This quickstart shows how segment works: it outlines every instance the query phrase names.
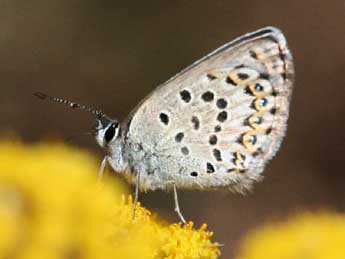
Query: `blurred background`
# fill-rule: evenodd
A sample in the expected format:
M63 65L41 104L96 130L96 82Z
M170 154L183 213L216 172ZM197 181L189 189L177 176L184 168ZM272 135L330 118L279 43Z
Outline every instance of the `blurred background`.
M228 193L188 191L180 191L180 202L185 218L194 220L198 224L205 222L216 232L215 239L226 246L222 247L223 258L230 258L237 251L239 242L246 232L263 223L280 220L299 211L326 209L345 212L345 172L344 168L345 134L344 79L340 76L344 73L345 61L344 49L345 43L345 0L313 1L243 0L239 1L227 0L204 1L200 0L178 1L52 0L48 1L0 0L0 115L1 119L0 132L13 132L29 143L48 138L59 138L69 143L95 152L101 160L102 152L91 137L82 134L90 131L91 119L87 113L70 110L60 106L41 102L32 96L33 92L40 91L74 100L100 108L113 117L124 119L135 105L158 85L209 52L240 35L267 25L280 27L285 34L295 59L296 79L287 134L279 153L266 168L264 181L256 185L253 193L246 196ZM178 221L173 209L172 194L157 192L140 195L143 204L171 221Z

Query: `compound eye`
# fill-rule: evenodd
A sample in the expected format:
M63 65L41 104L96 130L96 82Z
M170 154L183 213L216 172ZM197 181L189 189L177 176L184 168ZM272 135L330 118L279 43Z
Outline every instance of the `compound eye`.
M114 137L117 130L118 124L116 123L112 123L107 129L105 132L104 138L107 143L113 140Z

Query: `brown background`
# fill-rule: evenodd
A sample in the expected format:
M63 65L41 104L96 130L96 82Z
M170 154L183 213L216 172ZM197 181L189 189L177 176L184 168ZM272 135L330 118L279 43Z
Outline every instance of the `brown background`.
M27 141L36 141L47 136L58 136L65 138L90 130L90 118L88 114L65 109L58 105L44 104L33 98L31 93L38 90L54 95L62 96L100 107L110 115L123 119L136 104L159 84L210 51L239 35L267 25L273 25L283 29L295 58L296 72L296 81L287 136L278 155L267 167L265 180L257 185L253 193L244 197L238 195L215 192L208 193L187 191L180 193L183 212L188 219L193 219L196 223L207 222L216 233L215 239L224 244L222 258L230 258L236 251L240 238L250 229L265 222L281 219L300 210L326 208L341 211L345 210L344 131L344 92L345 0L313 1L292 0L288 1L269 0L245 1L218 0L214 1L188 0L184 1L153 1L77 0L0 0L0 103L1 131L11 130L16 132ZM156 192L141 196L144 204L170 220L177 220L173 210L172 196ZM101 158L101 152L90 137L72 137L72 144L97 151Z

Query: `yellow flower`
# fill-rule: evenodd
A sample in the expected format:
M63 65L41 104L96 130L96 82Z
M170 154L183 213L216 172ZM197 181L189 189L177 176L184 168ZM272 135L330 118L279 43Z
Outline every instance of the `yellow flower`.
M271 224L260 228L249 234L242 244L241 252L237 259L345 259L345 253L344 247L345 241L345 215L334 213L319 212L321 213L306 213L293 217L288 222Z
M131 197L125 198L126 189L120 184L109 179L105 179L101 184L96 182L99 163L92 155L70 147L55 143L50 143L35 145L24 145L18 142L4 141L0 143L0 258L36 259L65 258L84 258L163 259L216 259L219 255L218 244L210 241L212 234L206 230L206 224L195 230L191 221L188 225L174 224L170 225L158 220L146 209L139 205L137 209L136 220L132 220L133 203Z

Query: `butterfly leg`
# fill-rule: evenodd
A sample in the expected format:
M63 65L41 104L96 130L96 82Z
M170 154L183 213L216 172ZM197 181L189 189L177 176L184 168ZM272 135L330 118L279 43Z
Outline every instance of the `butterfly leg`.
M184 224L186 224L186 221L183 216L181 212L179 207L178 198L176 185L177 184L173 183L174 198L175 206L175 211L178 215L180 219L183 223Z
M99 182L102 178L104 174L106 164L107 164L109 157L107 156L105 156L101 164L101 165L98 176L98 178Z
M133 209L133 219L134 221L135 217L137 205L139 193L140 177L140 171L137 171L136 179L135 190L134 202Z

